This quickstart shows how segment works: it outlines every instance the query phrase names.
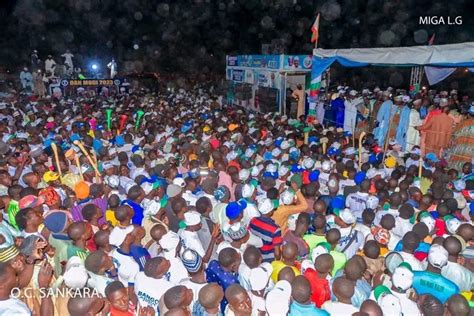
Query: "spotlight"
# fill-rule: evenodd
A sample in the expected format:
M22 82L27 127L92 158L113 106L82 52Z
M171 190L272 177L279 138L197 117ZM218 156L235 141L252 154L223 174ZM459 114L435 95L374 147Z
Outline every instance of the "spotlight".
M98 65L94 63L94 65L93 63L91 67L93 70L97 70L98 69Z

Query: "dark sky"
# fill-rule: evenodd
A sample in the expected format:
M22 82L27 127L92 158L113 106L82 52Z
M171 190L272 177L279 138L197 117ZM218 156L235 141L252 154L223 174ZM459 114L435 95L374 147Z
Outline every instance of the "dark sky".
M223 72L225 54L261 54L262 44L272 44L288 53L306 54L311 52L310 29L317 11L321 12L320 47L333 48L424 45L432 34L436 33L435 44L455 43L474 40L473 17L474 1L452 0L447 1L433 0L331 0L327 1L293 0L173 0L165 1L137 0L2 0L0 6L0 20L1 38L0 63L11 67L20 66L29 61L29 54L34 49L38 49L43 60L49 52L56 56L56 62L62 61L59 55L69 48L75 55L78 62L86 64L94 60L105 63L113 56L117 58L122 68L128 71L170 70L179 72L214 71ZM419 15L451 17L462 16L463 26L436 25L419 25Z

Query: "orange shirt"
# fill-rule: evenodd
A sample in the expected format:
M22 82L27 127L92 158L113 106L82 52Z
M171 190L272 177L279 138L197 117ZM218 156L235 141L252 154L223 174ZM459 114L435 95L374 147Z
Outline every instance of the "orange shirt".
M275 222L281 229L282 236L284 236L288 228L288 219L290 215L296 214L307 210L308 206L307 202L300 190L296 192L297 201L297 205L283 205L279 206L273 215L272 218Z

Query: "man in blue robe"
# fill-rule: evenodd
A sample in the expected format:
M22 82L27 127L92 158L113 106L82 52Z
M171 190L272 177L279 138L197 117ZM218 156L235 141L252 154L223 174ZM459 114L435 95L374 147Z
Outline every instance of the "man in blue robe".
M390 120L392 113L396 108L393 103L390 96L390 92L386 91L383 96L384 100L377 114L376 121L376 126L377 126L374 130L374 136L379 146L383 146L388 131Z
M343 91L340 91L337 97L331 102L331 106L335 114L335 120L336 128L343 127L344 123L344 116L345 108L343 95Z

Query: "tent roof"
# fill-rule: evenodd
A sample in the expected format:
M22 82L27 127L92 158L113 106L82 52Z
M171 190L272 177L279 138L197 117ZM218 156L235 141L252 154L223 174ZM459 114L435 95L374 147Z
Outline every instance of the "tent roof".
M404 66L427 65L442 67L474 67L474 42L467 42L465 43L443 45L400 47L378 48L329 49L322 49L318 48L313 50L313 63L319 59L333 59L338 61L345 66L356 67L372 65L377 66Z

